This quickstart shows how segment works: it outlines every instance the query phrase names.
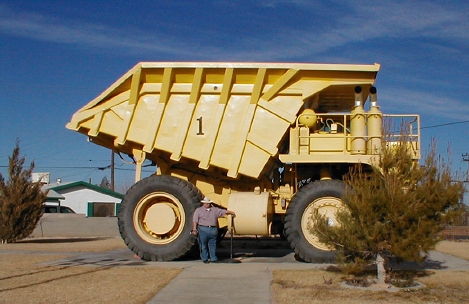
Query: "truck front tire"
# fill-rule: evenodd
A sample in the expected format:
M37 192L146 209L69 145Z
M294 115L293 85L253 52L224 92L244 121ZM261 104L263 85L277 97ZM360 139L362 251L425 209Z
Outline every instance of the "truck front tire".
M196 245L196 237L190 234L192 223L192 216L196 208L200 206L202 196L199 190L192 184L184 180L170 176L162 175L152 175L136 183L125 195L120 206L118 217L118 224L120 233L127 246L143 260L160 261L170 261L186 255Z
M335 262L336 258L336 251L319 241L311 232L312 222L311 217L315 211L326 216L333 226L335 223L335 212L346 207L342 200L346 192L346 186L344 182L337 180L323 180L310 183L301 188L294 196L287 210L285 220L285 232L288 240L297 257L303 261L313 263L322 263Z

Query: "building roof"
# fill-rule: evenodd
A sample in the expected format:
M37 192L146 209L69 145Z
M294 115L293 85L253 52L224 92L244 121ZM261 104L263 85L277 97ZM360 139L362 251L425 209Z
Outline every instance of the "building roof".
M49 188L50 189L45 189L45 191L49 191L47 193L47 199L65 199L65 197L61 195L54 190Z
M105 188L95 185L82 181L78 181L74 182L65 182L48 184L43 186L42 189L45 190L49 190L47 198L57 198L52 196L49 196L49 194L53 195L54 192L60 196L59 192L66 189L76 187L83 187L88 188L95 191L121 199L122 199L124 195L106 188ZM50 191L52 190L53 192Z

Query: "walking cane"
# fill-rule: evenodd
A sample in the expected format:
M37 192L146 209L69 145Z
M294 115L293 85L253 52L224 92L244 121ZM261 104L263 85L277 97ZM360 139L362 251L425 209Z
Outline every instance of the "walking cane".
M234 219L233 215L230 215L231 219L230 239L230 259L227 261L225 262L230 263L241 263L241 261L233 258L233 243L234 225Z

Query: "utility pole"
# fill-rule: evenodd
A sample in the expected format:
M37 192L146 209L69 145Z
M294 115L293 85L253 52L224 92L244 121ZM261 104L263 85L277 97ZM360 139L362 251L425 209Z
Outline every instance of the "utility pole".
M114 187L114 162L115 164L114 159L114 152L115 151L111 150L111 189L113 192L115 188Z
M468 162L468 169L466 174L466 178L465 182L469 182L469 153L464 153L466 154L462 154L463 161Z

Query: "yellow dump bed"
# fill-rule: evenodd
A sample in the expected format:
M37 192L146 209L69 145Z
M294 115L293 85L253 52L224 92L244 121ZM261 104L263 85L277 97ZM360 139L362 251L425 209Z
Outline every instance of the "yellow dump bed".
M380 64L366 65L272 63L173 63L149 62L139 63L96 98L75 113L66 127L89 136L91 141L114 150L135 155L143 152L146 158L167 163L174 161L193 160L201 170L213 167L222 168L230 178L241 174L257 178L269 160L277 155L289 126L294 123L301 109L314 107L318 113L350 111L354 104L354 86L361 85L366 93L373 84Z

